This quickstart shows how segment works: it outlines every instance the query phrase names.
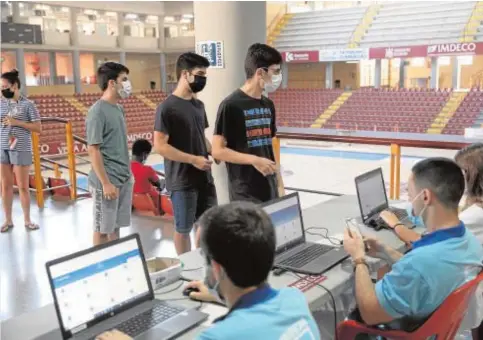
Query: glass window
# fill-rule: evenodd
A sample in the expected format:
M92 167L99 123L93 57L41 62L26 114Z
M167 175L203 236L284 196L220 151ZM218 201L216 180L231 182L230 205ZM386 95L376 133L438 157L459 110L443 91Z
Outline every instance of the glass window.
M77 17L77 22L78 32L85 35L93 35L93 34L105 36L109 35L112 36L118 36L118 27L117 12L101 12L99 11L86 9L81 13Z
M94 56L92 53L81 53L80 56L80 72L81 82L84 84L95 84L96 82L96 77L95 73L96 69L95 65Z
M49 53L47 52L27 52L24 54L25 58L25 64L26 86L45 86L51 84L50 74Z
M57 75L56 84L74 84L73 67L72 53L66 53L58 52L55 53L56 57L56 73Z
M12 12L12 6L11 2L1 1L1 6L0 10L1 18L1 22L8 22L11 20Z
M1 60L0 58L1 64L1 73L7 72L17 68L16 63L16 53L13 51L2 51L1 54Z

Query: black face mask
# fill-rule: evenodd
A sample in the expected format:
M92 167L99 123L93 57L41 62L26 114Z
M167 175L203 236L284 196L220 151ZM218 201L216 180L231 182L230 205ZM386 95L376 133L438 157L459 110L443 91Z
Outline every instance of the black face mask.
M6 99L10 99L14 97L15 93L15 92L8 88L6 89L2 89L2 94Z
M190 88L193 93L197 93L203 90L206 84L207 78L206 76L194 75L194 81L191 83L189 83Z

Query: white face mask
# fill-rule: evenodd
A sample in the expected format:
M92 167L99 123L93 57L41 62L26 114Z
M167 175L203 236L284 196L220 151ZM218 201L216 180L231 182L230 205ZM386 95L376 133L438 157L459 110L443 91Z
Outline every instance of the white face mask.
M118 89L118 93L121 98L124 99L128 98L131 95L132 91L132 86L130 81L128 80L126 80L121 83L122 87L123 88Z
M265 84L264 88L266 92L275 92L281 84L283 78L281 73L277 75L272 75L271 83L265 83Z

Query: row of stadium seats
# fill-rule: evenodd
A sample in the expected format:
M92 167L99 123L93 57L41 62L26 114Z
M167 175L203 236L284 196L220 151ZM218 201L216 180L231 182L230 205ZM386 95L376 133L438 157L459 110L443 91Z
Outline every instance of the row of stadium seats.
M418 2L387 2L381 3L379 9L361 40L360 47L378 47L437 44L452 41L458 41L462 33L476 3L475 1L464 1L452 2L448 1L430 2L426 1ZM368 10L368 5L350 8L328 9L294 14L279 34L275 41L275 47L283 51L331 49L347 48L353 34ZM483 31L476 34L477 40L483 40Z
M323 126L325 128L332 128L368 130L412 132L426 132L451 95L451 90L409 90L405 89L395 90L365 88L353 91L349 98ZM329 90L319 89L282 89L269 96L274 100L277 111L277 125L293 127L310 127L314 122L344 91L338 89ZM38 105L41 116L53 116L68 119L73 122L74 134L85 136L85 115L61 96L52 96L35 96L29 97ZM443 131L446 134L464 134L464 128L474 126L483 111L483 92L477 88L468 93ZM135 95L121 102L125 109L128 133L148 132L154 124L154 111ZM41 141L58 142L65 140L64 124L52 123L44 123ZM158 91L146 91L141 94L157 105L166 98L166 94ZM77 100L87 107L100 97L100 93L76 95Z

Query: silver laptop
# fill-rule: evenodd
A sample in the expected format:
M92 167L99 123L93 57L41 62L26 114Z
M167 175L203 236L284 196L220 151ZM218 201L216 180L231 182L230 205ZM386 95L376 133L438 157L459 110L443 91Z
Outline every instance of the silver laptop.
M40 338L48 339L93 339L102 332L115 328L126 333L135 339L149 340L171 339L205 320L208 315L195 309L189 309L155 299L138 233L104 245L82 251L47 263L46 266L59 323L61 329Z
M270 217L275 227L276 237L276 254L274 266L280 268L295 272L313 275L317 275L322 273L349 257L342 247L335 247L306 241L298 193L293 193L263 204L262 206L265 211Z
M388 210L394 213L401 221L407 219L407 212L403 209L394 208L389 206L382 170L380 167L371 171L365 173L355 178L356 189L363 223L368 226L377 230L390 228L379 216L382 211Z

